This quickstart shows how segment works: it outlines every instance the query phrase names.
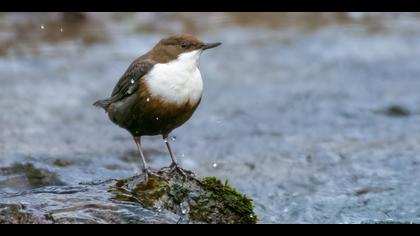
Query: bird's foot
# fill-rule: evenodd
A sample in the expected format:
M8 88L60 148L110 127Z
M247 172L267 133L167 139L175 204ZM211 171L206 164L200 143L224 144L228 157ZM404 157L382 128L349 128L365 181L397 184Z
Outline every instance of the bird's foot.
M145 168L147 169L143 169L143 172L145 176L145 182L148 182L150 176L152 176L158 178L164 178L164 176L153 170L149 168Z
M187 178L189 176L186 172L186 171L179 167L178 164L174 163L172 163L170 167L169 166L171 172L175 172L176 171L181 174L184 178Z

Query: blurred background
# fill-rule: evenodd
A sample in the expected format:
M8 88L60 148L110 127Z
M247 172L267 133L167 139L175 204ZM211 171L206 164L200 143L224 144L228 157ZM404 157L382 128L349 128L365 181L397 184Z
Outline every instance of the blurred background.
M93 191L77 191L77 200L47 197L79 183L129 177L140 171L135 146L129 134L111 123L103 111L92 106L92 102L109 96L115 84L132 60L148 51L161 38L171 34L184 32L195 34L205 42L221 41L224 45L201 55L200 66L204 81L204 97L194 116L184 125L173 132L171 141L182 166L202 176L217 176L252 198L261 223L341 223L420 222L420 119L420 13L349 13L0 13L0 204L13 203L24 204L33 211L41 211L41 205L59 209L64 218L77 213L94 222L111 222L108 217L93 215L84 209L96 204L97 209L101 209L101 195ZM146 137L144 141L145 154L152 167L159 168L170 164L170 159L160 137ZM119 207L105 209L112 214ZM33 191L42 187L44 192Z

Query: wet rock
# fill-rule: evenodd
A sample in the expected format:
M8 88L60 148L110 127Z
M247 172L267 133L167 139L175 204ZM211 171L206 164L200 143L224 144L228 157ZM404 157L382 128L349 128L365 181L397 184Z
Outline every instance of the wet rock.
M388 116L393 117L403 117L410 116L411 114L410 110L402 106L398 105L392 105L383 110L382 113Z
M156 173L160 176L150 176L147 182L144 175L134 177L127 179L118 180L114 188L109 190L115 194L114 199L121 201L136 202L148 207L160 210L165 209L181 216L188 221L208 223L237 224L253 224L257 222L257 217L254 212L251 200L246 196L239 193L226 183L223 183L215 177L198 178L191 172L184 170L186 174L184 177L179 171L172 171L166 168Z
M75 161L74 160L62 159L56 159L53 164L56 166L61 167L65 167L75 164Z
M58 186L65 184L58 178L56 174L48 170L34 167L32 164L28 163L29 164L16 164L10 167L6 167L0 168L0 176L5 176L6 178L0 182L0 188L10 188L14 189L21 190L36 188L44 186L49 186L53 185Z
M385 191L389 191L393 190L392 188L388 188L368 187L369 188L364 188L360 189L355 192L356 196L360 196L371 193L380 193Z
M144 175L137 176L127 179L98 181L70 186L47 186L12 194L0 193L0 223L18 224L45 223L49 224L76 223L137 223L241 223L246 224L257 223L257 217L253 211L253 205L250 199L239 193L227 184L220 181L214 177L197 178L190 172L183 170L187 173L185 177L177 172L172 172L168 169L163 169L158 172L160 177L150 176L148 181L144 181ZM20 202L25 204L16 204Z
M136 204L124 202L119 202L112 200L112 194L107 191L115 184L115 180L110 180L93 183L88 183L71 186L55 186L43 187L26 191L16 194L8 194L0 193L0 223L17 224L31 224L35 223L54 224L67 224L71 223L84 224L116 224L131 223L136 224L149 223L177 223L179 217L167 211L157 212L151 209L144 208L140 204ZM21 202L21 204L16 203Z
M26 210L24 205L14 204L0 204L0 224L31 224L48 223L52 223L52 222L48 220L48 216L39 217L35 216Z

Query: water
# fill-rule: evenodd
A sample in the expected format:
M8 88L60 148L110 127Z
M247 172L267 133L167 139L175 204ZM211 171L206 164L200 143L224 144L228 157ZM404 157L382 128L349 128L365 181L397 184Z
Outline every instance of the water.
M250 16L245 13L175 14L127 14L116 17L109 13L93 13L89 19L70 23L56 15L37 16L29 21L21 14L1 14L0 55L0 110L0 167L0 204L7 204L9 211L16 212L20 203L26 206L25 210L37 216L51 215L57 222L97 222L101 223L156 222L177 223L179 216L163 211L146 209L136 205L111 201L107 180L130 177L139 171L136 146L127 132L112 124L103 111L90 105L96 100L108 97L118 79L132 60L150 48L164 35L190 29L207 42L222 41L223 46L202 54L200 66L204 81L204 96L196 113L186 124L176 130L170 137L179 137L172 147L181 159L181 164L202 176L217 176L252 198L261 223L339 223L420 222L420 189L415 179L419 178L420 125L419 90L420 33L418 29L419 17L414 14L380 14L376 13L338 14L275 14ZM169 166L170 159L160 137L146 137L142 139L147 161L154 168Z

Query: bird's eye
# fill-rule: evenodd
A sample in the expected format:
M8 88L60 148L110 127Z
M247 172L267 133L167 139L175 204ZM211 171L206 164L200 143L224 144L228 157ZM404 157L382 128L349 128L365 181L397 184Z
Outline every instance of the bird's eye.
M188 46L186 42L182 42L181 45L182 48L186 48Z

